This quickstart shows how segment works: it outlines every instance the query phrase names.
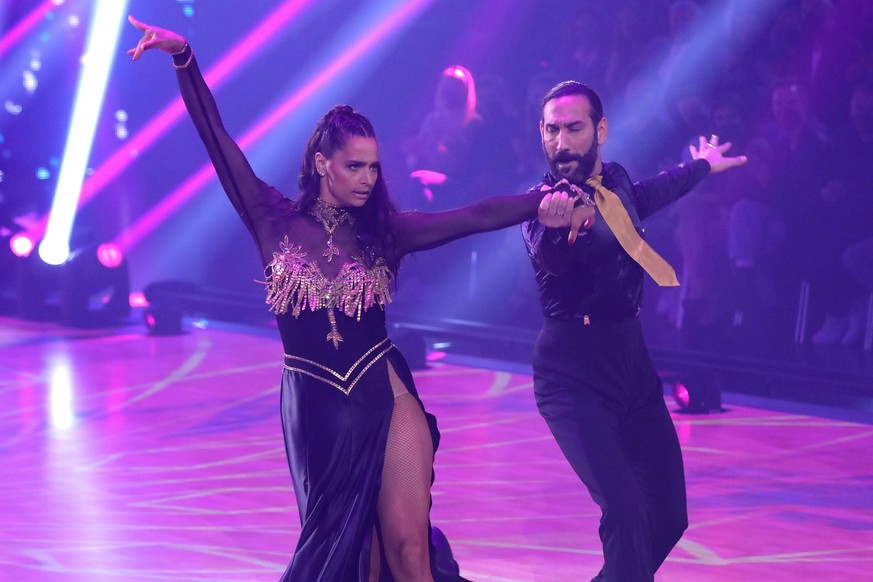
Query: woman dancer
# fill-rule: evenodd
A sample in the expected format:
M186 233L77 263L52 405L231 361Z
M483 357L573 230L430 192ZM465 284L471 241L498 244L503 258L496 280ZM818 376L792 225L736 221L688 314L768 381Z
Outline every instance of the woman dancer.
M281 581L462 580L452 559L450 572L440 571L430 536L429 513L433 460L439 437L434 417L425 413L406 362L387 336L384 308L390 301L391 284L402 257L411 252L432 248L463 236L516 224L539 213L569 224L571 213L576 227L594 214L590 208L574 209L566 194L537 193L489 199L460 210L434 214L396 211L381 174L377 142L370 121L347 106L333 107L318 123L306 147L298 180L299 196L293 202L257 178L238 146L224 129L214 100L185 38L176 33L129 19L144 35L129 52L136 61L145 50L158 49L171 54L183 99L226 193L254 239L265 267L267 302L276 315L285 353L281 392L281 413L286 451L303 526L293 558Z

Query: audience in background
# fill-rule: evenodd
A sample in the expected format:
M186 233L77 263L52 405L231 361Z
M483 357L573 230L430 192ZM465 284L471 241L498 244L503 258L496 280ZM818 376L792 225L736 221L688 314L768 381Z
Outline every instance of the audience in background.
M863 289L847 269L857 272L864 267L851 261L853 254L847 248L873 235L873 83L864 83L851 91L849 107L849 123L834 133L833 147L824 163L827 180L821 191L820 216L816 229L818 235L810 257L813 267L810 271L811 289L821 297L820 309L825 313L825 321L812 338L812 343L819 345L854 345L861 339L863 327ZM847 256L850 262L843 266Z
M466 171L450 165L438 166L457 173L462 198L515 190L534 179L542 156L537 139L526 137L538 112L537 96L560 79L573 78L595 87L613 107L611 137L604 159L621 159L638 174L651 174L679 162L693 136L715 134L735 144L732 153L748 155L750 162L735 173L713 180L673 209L655 215L646 225L647 235L680 272L684 288L648 295L675 324L686 329L736 329L741 333L791 341L802 281L809 282L808 340L817 345L858 345L867 308L862 280L870 290L869 242L873 237L873 92L873 3L869 0L798 0L762 5L708 0L653 0L646 2L601 2L583 7L568 1L562 16L574 24L555 28L566 32L524 44L536 69L500 78L491 70L472 71L478 76L490 78L487 109L480 106L474 132L460 123L465 91L457 90L455 115L450 123L434 115L422 125L421 137L431 130L464 138L440 142L463 159ZM486 288L513 266L496 237L486 245L502 252L480 252L473 280ZM469 316L485 323L506 323L504 306L477 306ZM534 304L533 289L516 289L511 305Z

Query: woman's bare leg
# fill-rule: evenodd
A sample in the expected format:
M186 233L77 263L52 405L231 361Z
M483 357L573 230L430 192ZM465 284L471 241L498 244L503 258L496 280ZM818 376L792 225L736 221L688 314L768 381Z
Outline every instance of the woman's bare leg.
M382 535L382 544L391 573L398 582L432 582L429 559L428 520L433 459L433 447L430 433L424 414L418 401L406 389L389 362L388 369L395 400L386 448L381 487L377 505Z

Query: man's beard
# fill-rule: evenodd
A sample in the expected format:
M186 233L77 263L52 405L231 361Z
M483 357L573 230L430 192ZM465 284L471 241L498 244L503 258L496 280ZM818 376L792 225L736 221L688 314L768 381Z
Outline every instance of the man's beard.
M566 178L570 183L578 185L583 185L593 172L597 160L598 148L597 142L593 141L592 145L586 153L581 155L568 152L567 151L559 152L553 157L549 158L548 153L546 155L552 175L559 180ZM576 168L565 173L560 171L557 166L558 163L563 162L568 163L573 161L577 162Z

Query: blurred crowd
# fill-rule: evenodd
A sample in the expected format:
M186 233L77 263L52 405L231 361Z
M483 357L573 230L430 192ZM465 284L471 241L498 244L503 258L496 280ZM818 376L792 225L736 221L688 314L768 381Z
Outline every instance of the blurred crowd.
M402 144L409 180L398 192L402 207L436 210L455 207L491 194L520 192L537 183L547 169L538 132L542 96L555 82L571 78L588 84L601 95L611 131L602 158L623 164L637 181L689 158L688 145L712 133L733 144L730 153L747 155L750 163L740 169L706 179L695 191L649 221L646 238L675 266L682 285L678 290L649 290L648 309L678 329L716 332L737 328L757 338L788 340L795 332L799 305L808 322L804 339L818 345L856 346L860 343L873 286L873 0L698 1L690 0L650 0L609 3L567 2L542 22L544 34L518 63L526 76L526 86L498 70L471 71L459 63L434 74L434 105L417 132ZM538 319L533 279L516 228L459 243L413 261L401 277L401 305L428 305L428 313L497 325L537 327ZM440 285L424 272L439 271Z

